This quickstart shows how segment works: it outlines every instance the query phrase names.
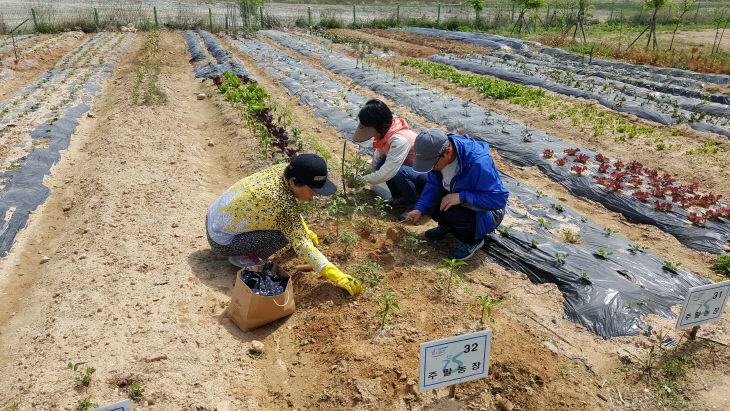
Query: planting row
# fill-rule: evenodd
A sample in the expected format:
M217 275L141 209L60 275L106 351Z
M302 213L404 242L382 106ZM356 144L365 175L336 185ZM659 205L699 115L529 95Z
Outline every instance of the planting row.
M238 59L233 56L221 46L220 42L208 32L198 30L197 34L203 39L206 49L219 63L211 63L207 65L194 67L195 76L199 78L212 78L220 91L231 104L238 109L248 124L259 136L263 145L262 154L266 157L274 157L277 151L289 158L301 151L302 142L298 140L298 132L291 136L284 126L291 123L287 113L283 112L277 116L276 109L272 104L270 97L264 88L259 85L254 78L250 76ZM200 61L210 61L193 32L189 30L183 34L192 57L190 61L193 64Z
M689 213L694 210L686 210L679 206L659 209L654 204L633 196L629 186L622 183L619 189L611 190L599 184L590 174L610 176L600 172L601 162L596 160L587 165L579 162L556 164L554 159L542 156L546 149L559 153L574 147L541 131L533 129L463 100L439 93L429 88L371 67L356 68L357 62L342 55L333 57L331 52L326 53L322 65L336 74L351 78L356 83L411 108L415 112L434 122L453 130L463 130L466 134L485 141L498 150L502 157L521 166L537 166L552 179L560 183L574 195L582 196L602 204L607 208L621 213L631 221L655 225L674 236L686 246L699 250L719 254L730 238L730 226L724 218L706 222L704 226L693 225ZM308 43L289 34L278 35L280 43L302 53L315 53L317 46L304 50ZM650 178L653 171L647 176L642 167L642 185L651 186ZM582 154L595 158L599 153L578 146ZM687 196L695 195L693 186L691 193L685 188L676 188ZM572 170L572 166L588 167L579 174ZM670 197L669 185L681 187L673 182L665 185L668 189L663 193ZM638 176L626 174L615 178L631 179ZM665 202L664 197L656 197L657 201Z
M468 32L458 32L435 29L416 27L409 27L407 28L393 29L420 35L444 38L450 40L460 41L485 47L491 48L495 50L507 50L511 49L518 50L528 50L530 46L535 47L540 46L540 43L501 36L493 34Z
M451 55L431 55L430 60L479 74L485 74L516 83L539 87L564 95L574 96L597 101L604 106L622 112L626 112L648 120L663 124L686 123L695 130L711 132L730 137L730 112L727 105L730 101L730 97L720 94L712 95L696 90L691 90L682 96L667 93L679 91L681 87L669 86L656 87L648 81L643 81L640 86L629 83L639 83L614 74L610 76L579 69L560 62L549 62L538 60L530 60L518 55L502 53L494 53L485 55L462 57ZM709 103L704 99L712 99L720 103Z
M670 306L681 301L688 286L707 283L705 279L693 275L640 246L629 242L624 238L590 221L541 193L503 174L503 182L512 195L508 204L507 215L499 232L492 235L490 247L500 251L489 252L500 264L515 268L514 254L504 251L514 248L525 254L519 262L521 271L527 273L534 282L555 282L565 295L565 316L603 337L634 334L647 326L640 321L640 316L651 313L672 317ZM329 124L336 126L344 138L350 138L357 124L354 114L368 98L351 91L345 86L334 81L327 74L261 41L242 39L235 41L236 46L254 59L294 95L299 95L301 104L315 108L315 115L326 118ZM381 82L392 74L381 74Z
M693 84L698 87L702 87L701 83L708 82L718 84L730 84L730 75L698 73L693 71L670 68L663 68L590 58L583 55L554 48L545 47L537 49L539 53L554 57L553 61L571 61L578 64L582 69L592 65L594 71L611 71L625 77L648 80L663 83L681 84L687 86ZM479 33L470 33L454 32L435 29L415 28L407 28L402 30L421 35L451 39L467 42L473 42L465 39L482 37L489 39L491 35ZM535 53L529 53L527 47L510 46L531 58L535 58ZM540 43L530 42L523 42L523 44L539 47ZM506 39L520 42L522 40ZM492 49L499 50L499 46Z
M43 185L43 176L48 174L51 166L60 159L59 151L66 149L77 125L77 120L91 109L93 98L100 93L106 78L110 76L114 63L129 46L132 34L114 34L100 33L65 56L55 69L49 70L8 99L0 104L0 135L5 157L1 159L0 215L4 215L5 219L0 237L0 255L5 255L11 247L18 230L25 226L29 212L44 202L49 194L49 189Z
M242 78L249 77L246 71L237 59L221 47L220 43L208 32L201 30L194 32L191 30L185 30L182 37L186 40L191 57L190 63L206 62L208 64L202 65L196 65L194 68L196 78L211 78L215 76L221 76L223 72L228 71L232 72ZM213 62L206 51L214 58L218 62ZM204 46L201 46L200 39L202 39Z

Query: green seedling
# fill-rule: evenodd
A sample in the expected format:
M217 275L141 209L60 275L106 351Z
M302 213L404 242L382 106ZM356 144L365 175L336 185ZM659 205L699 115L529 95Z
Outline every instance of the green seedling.
M538 248L536 247L540 244L539 243L537 240L533 239L531 239L531 246L534 248Z
M569 254L565 253L565 254L556 253L555 256L556 257L556 261L560 264L565 264L567 258Z
M673 263L666 260L664 260L664 268L673 273L677 273L677 269L678 270L681 263Z
M3 409L3 411L15 411L19 409L20 405L20 401L13 401L12 403L8 403Z
M461 277L457 274L461 266L467 265L467 263L463 261L458 261L454 259L442 258L442 262L435 267L437 270L442 269L446 269L449 273L447 291L450 291L450 286L452 282L452 278L454 278L454 282L457 284L461 282ZM441 277L439 280L442 281Z
M590 278L585 271L582 272L582 276L581 278L588 283L592 283Z
M378 315L379 317L378 321L383 328L388 325L387 319L390 312L391 308L395 309L399 311L401 310L397 303L394 300L396 295L390 294L382 294L379 296L379 300L372 301L372 305L381 307L381 310Z
M647 248L649 247L642 246L638 244L629 244L630 249L635 252L636 251L642 252L649 249Z
M544 228L548 228L547 227L552 225L552 223L550 220L542 219L544 218L539 218L538 221L540 225Z
M132 401L136 402L140 402L142 400L145 389L141 386L141 382L137 381L133 381L130 388L129 393L129 397Z
M730 255L717 255L716 257L717 261L711 265L711 269L718 273L725 276L730 276Z
M498 229L504 237L505 236L509 236L509 230L514 226L510 225L508 226L499 226Z
M618 233L618 230L613 230L607 227L606 226L603 230L606 234L608 236L612 236L610 235L614 234Z
M541 191L539 190L535 192L537 193L536 194L538 198L546 197L548 196Z
M421 247L428 241L419 238L413 235L407 234L409 235L405 235L399 244L399 246L409 251L413 254L423 256L428 252Z
M613 252L607 252L601 248L600 248L597 250L599 255L603 258L606 259L611 255L613 255Z
M585 223L588 222L588 218L586 217L581 217L581 222Z
M77 410L81 411L86 410L99 407L98 406L98 404L92 403L91 400L91 396L87 396L77 402Z
M343 178L347 187L355 190L363 188L367 185L367 181L362 176L368 173L370 167L364 159L357 155L353 155L344 161L344 167Z
M70 362L67 364L67 368L73 371L78 373L75 378L76 384L78 386L83 386L88 387L91 381L93 373L96 371L95 368L90 367L86 367L85 371L81 372L78 368L79 364L75 364Z
M574 234L570 231L566 231L565 234L565 240L570 243L572 244L579 243L581 239L581 235L579 234Z
M560 213L564 212L564 210L563 206L559 204L551 203L551 208L555 209L558 213Z
M471 305L468 310L479 309L481 313L479 324L483 328L485 321L485 315L490 321L494 325L495 321L491 314L491 306L501 303L503 301L500 299L494 299L487 296L475 296L476 300L478 301L477 304Z
M343 230L339 235L339 237L342 247L342 257L345 259L349 259L352 252L351 247L358 241L359 237L351 231L347 230Z
M347 270L352 273L355 279L365 285L374 290L379 288L384 278L382 274L383 268L378 264L370 260L365 256L357 265L347 267Z

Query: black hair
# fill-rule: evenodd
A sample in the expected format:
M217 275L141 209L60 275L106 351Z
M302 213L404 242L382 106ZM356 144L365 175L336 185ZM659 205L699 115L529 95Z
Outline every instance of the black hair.
M385 103L377 99L370 99L359 112L358 115L359 120L362 125L368 127L374 127L379 134L385 135L392 125L393 116L391 111Z
M284 173L284 177L286 181L288 181L292 178L294 178L294 184L299 187L305 185L304 183L299 183L295 175L294 176L293 168L291 164L289 164L285 169Z

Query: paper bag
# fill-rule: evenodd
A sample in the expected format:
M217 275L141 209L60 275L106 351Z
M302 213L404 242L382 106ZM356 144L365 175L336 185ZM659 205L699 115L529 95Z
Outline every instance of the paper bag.
M241 279L243 269L238 271L234 288L232 292L231 299L226 315L243 331L249 331L293 313L295 309L293 290L291 277L287 283L284 293L276 296L262 296L253 292ZM273 264L272 271L283 277L289 277L287 273L276 264ZM263 270L263 264L246 268L252 271L259 271Z

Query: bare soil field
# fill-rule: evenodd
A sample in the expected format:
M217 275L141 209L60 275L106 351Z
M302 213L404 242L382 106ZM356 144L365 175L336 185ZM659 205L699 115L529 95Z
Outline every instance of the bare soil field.
M643 318L654 329L645 335L603 339L563 317L564 297L554 284L533 284L524 273L503 268L480 251L461 272L464 281L447 289L443 271L435 268L455 243L448 241L407 247L406 239L421 238L424 227L403 226L394 215L381 216L372 209L354 213L346 223L326 214L327 202L318 198L304 218L320 238L320 250L346 273L360 268L365 258L382 266L380 288L370 288L353 298L314 273L296 271L303 262L288 247L273 256L292 276L297 308L293 315L250 332L243 332L225 315L237 269L210 251L203 224L208 206L235 181L272 164L272 159L261 157L261 142L210 80L195 79L181 31L161 31L159 39L159 87L168 97L162 104L134 104L133 94L148 35L138 32L96 98L92 112L81 119L69 147L44 181L52 193L17 237L10 253L0 261L0 407L25 410L77 409L84 398L101 405L129 397L134 381L144 388L133 409L170 410L319 409L724 409L730 384L727 365L730 360L730 319L703 326L696 341L673 329L675 320L656 316ZM373 66L396 67L400 75L581 144L591 146L614 158L629 157L730 198L727 152L716 154L720 161L701 156L682 157L679 151L642 150L643 141L615 143L611 137L597 139L575 128L570 121L499 100L476 97L476 93L427 77L397 63L402 57L423 58L433 49L475 53L477 47L451 42L433 43L405 33L339 30L343 34L386 43L400 56L368 60ZM453 399L446 388L418 393L419 343L481 329L474 296L489 296L503 301L492 308L492 346L489 377L458 385ZM492 153L500 170L542 191L601 224L702 276L718 278L709 268L714 256L691 250L657 227L630 223L596 203L575 197L533 167L517 167ZM330 153L329 168L334 181L341 184L342 135L305 106L251 56L239 51L227 37L217 38L270 95L272 104L286 109L305 138L305 151L315 151L315 141ZM318 57L305 57L259 34L256 38L308 64L360 94L378 98L425 126L438 126L401 105L324 69ZM681 126L666 126L661 132L679 131L665 143L683 145L682 151L711 141L726 149L728 140ZM383 327L377 322L379 309L371 303L383 293L395 294L400 307ZM89 366L95 370L88 386L77 385L75 377ZM21 87L0 82L1 100ZM355 243L347 247L339 234L346 229L355 235ZM264 342L263 354L249 351L253 340ZM65 53L46 56L48 69ZM678 349L661 343L666 336L679 343ZM565 97L566 104L592 104ZM646 121L626 116L631 123L649 125ZM67 368L68 362L79 364L77 373ZM667 368L680 374L669 380ZM25 83L41 71L25 76ZM348 157L357 151L348 145Z

